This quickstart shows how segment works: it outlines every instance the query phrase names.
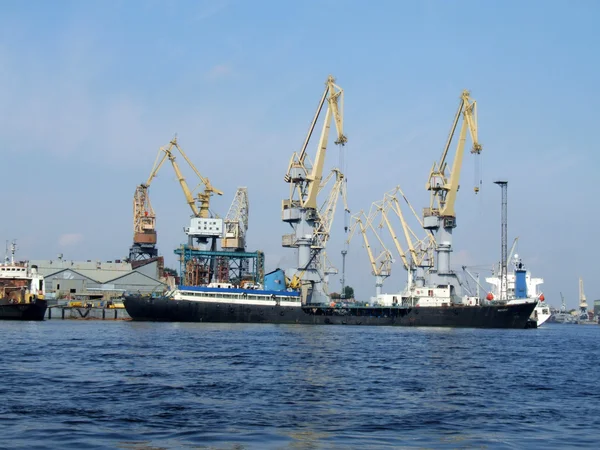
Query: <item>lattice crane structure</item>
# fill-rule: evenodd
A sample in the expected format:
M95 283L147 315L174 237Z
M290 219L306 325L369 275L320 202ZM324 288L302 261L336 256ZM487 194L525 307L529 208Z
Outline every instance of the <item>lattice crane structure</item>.
M220 245L224 249L236 251L245 251L246 245L246 234L249 222L249 199L246 187L239 187L237 190L224 221L225 227L225 233Z

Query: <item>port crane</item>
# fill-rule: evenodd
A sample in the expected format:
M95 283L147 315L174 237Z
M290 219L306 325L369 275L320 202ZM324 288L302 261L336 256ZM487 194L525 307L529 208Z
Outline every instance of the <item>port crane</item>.
M324 286L325 276L319 262L319 256L323 249L323 240L316 236L326 236L320 230L327 229L327 224L323 224L319 212L317 200L321 185L331 123L333 119L337 133L335 144L342 146L348 141L343 131L343 90L335 84L335 79L330 75L326 82L326 86L300 151L292 154L284 180L290 186L289 197L282 202L282 220L292 226L293 232L282 237L283 247L293 247L298 249L298 257L297 266L292 277L292 285L300 287L303 303L327 303L328 299ZM311 164L307 154L307 148L316 126L318 120L325 104L326 108L322 128L315 157Z
M351 225L347 242L349 243L357 230L360 230L369 259L371 267L372 273L375 277L376 296L380 296L382 292L383 281L391 275L391 266L393 259L391 252L386 248L382 239L373 226L374 221L379 209L372 209L368 217L362 210L351 218ZM382 248L382 251L376 256L374 256L367 234L369 229L373 232Z
M561 291L560 293L561 301L561 311L562 313L566 313L567 311L566 307L566 303L563 295Z
M409 225L404 215L398 196L401 196L410 209L413 215L421 227L423 227L422 221L399 186L389 192L385 193L382 201L374 203L381 211L382 222L385 224L400 257L407 272L407 289L412 290L416 284L418 286L423 286L425 282L425 272L431 268L433 259L432 253L435 246L435 239L429 230L424 238L419 238ZM403 247L393 227L389 216L391 211L400 221L402 230L407 247L408 253Z
M146 182L137 186L134 194L133 207L133 227L134 231L133 244L129 252L129 260L132 261L144 260L156 257L158 254L156 247L157 240L156 225L156 215L151 203L149 195L149 188L154 178L156 177L166 158L166 154L160 149L159 150L154 165Z
M216 249L216 239L222 237L223 229L223 219L211 217L210 210L210 199L213 194L222 195L223 192L215 188L210 182L208 178L203 177L179 145L176 136L167 145L160 148L164 154L163 158L167 158L171 163L184 194L186 201L190 208L193 215L189 227L184 228L189 240L189 245L192 246L195 238L199 243L205 244L210 240L211 248ZM176 161L176 157L173 151L174 148L178 150L188 164L198 177L204 186L204 191L197 194L197 198L195 198L186 181Z
M321 184L319 192L324 192L331 180L334 180L333 184L320 208L318 212L318 220L314 229L314 239L313 248L318 248L322 249L319 257L317 261L318 270L325 275L325 282L324 286L327 292L328 286L328 275L337 274L338 270L331 263L328 257L325 248L330 237L338 201L341 197L343 203L344 213L349 214L350 212L347 201L347 185L345 175L337 168L333 168L327 177Z
M329 296L328 287L329 275L337 274L338 270L333 265L329 259L325 249L330 236L334 218L337 207L338 200L342 198L345 213L350 214L347 201L347 196L346 179L342 172L337 168L333 168L328 175L322 182L319 188L319 193L324 192L333 179L334 181L330 190L318 211L318 219L314 231L312 249L322 249L314 263L319 273L323 274L324 278L323 290ZM291 279L288 287L299 289L302 283L300 279L301 274L295 274ZM290 239L282 244L285 247L293 247L297 248L296 240Z
M584 285L583 280L580 276L579 281L579 314L580 320L588 320L588 306L586 297L584 291Z
M225 227L225 233L221 243L222 249L237 251L245 251L246 247L246 233L248 228L249 218L249 199L246 187L239 187L236 192L224 221Z
M459 106L454 118L440 161L433 164L425 187L430 193L430 206L423 211L423 227L435 234L436 242L436 265L431 271L434 284L451 284L451 281L458 281L456 275L450 270L450 254L452 250L452 232L456 225L455 203L458 190L465 145L467 129L471 137L472 142L471 153L478 157L483 149L478 139L477 113L476 102L472 100L468 91L464 90L461 95ZM458 123L463 118L451 170L447 175L447 158ZM475 193L478 193L481 179L474 189Z
M193 250L196 244L213 252L217 251L217 239L222 238L223 232L223 219L216 217L211 217L210 206L211 195L220 195L224 193L213 186L208 178L203 177L184 151L179 145L176 136L166 145L159 149L164 153L163 157L170 161L183 192L187 203L192 212L189 227L183 228L188 238L188 244L184 248L181 257L182 274L188 284L205 284L211 281L217 272L217 260L212 254L205 258L187 258L185 250ZM194 197L193 191L189 187L185 178L176 160L174 149L177 150L197 176L205 189Z

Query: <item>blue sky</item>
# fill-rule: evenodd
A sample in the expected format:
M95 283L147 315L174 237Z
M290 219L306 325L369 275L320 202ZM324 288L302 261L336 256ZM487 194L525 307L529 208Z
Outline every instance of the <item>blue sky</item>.
M472 193L473 159L466 154L457 206L454 263L488 267L500 257L500 189L491 183L500 177L509 180L509 241L519 235L519 252L535 276L543 276L546 299L559 306L562 291L571 307L577 304L578 277L583 276L589 300L600 297L596 274L599 249L594 230L600 218L596 205L598 106L598 60L600 4L593 1L413 1L253 1L4 1L0 7L0 149L3 165L3 217L0 238L18 240L21 257L41 259L64 253L65 258L112 260L126 256L132 237L132 199L135 186L147 178L157 151L177 133L181 145L199 169L225 195L212 201L213 210L224 216L238 186L248 186L251 204L249 247L266 251L268 270L294 264L294 252L280 247L280 235L289 231L280 218L280 203L288 191L283 179L291 153L301 145L328 74L333 74L345 92L346 167L350 208L357 213L399 183L418 209L430 201L424 187L432 161L439 159L462 89L468 88L479 107L479 137L483 147L483 189L476 198ZM171 168L165 166L150 189L157 216L160 250L170 266L176 266L172 249L182 242L189 211ZM362 298L375 291L365 250L356 238L349 249L347 279ZM328 253L339 268L343 218L338 213ZM398 263L384 289L389 292L401 287L406 276ZM337 164L337 150L331 144L327 167Z

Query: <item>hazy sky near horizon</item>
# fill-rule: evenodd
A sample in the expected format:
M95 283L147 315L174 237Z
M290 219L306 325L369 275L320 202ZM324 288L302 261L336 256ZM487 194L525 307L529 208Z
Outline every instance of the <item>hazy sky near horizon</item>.
M291 153L300 148L329 73L345 91L345 156L349 206L353 213L365 208L399 183L418 211L430 202L425 186L431 164L440 157L463 88L478 102L483 185L479 195L473 195L474 161L466 152L457 204L453 266L470 265L484 277L500 254L500 189L492 183L501 177L509 181L509 243L519 235L518 251L534 275L545 279L543 290L549 302L559 307L562 291L570 308L577 305L578 277L583 277L588 300L600 298L600 282L597 277L599 242L590 235L599 220L595 186L600 159L596 135L600 99L598 63L600 3L593 1L345 1L329 0L294 2L271 1L3 1L0 5L0 147L3 175L1 239L17 239L21 258L50 259L63 252L65 259L115 260L126 256L132 240L132 200L136 185L147 179L159 147L175 135L202 174L225 194L212 200L212 210L224 216L238 186L247 186L250 197L249 249L265 250L267 270L295 265L294 251L282 248L280 236L290 230L280 219L281 200L289 193L283 179ZM186 239L182 230L189 220L189 211L171 167L165 166L149 190L158 221L159 248L170 267L178 266L172 250ZM358 236L351 243L347 261L347 281L363 299L375 293L366 253ZM341 269L343 217L339 207L328 254ZM405 274L398 259L383 291L391 292L404 286ZM331 140L326 164L329 169L338 163L338 152ZM339 276L332 276L332 290L339 288Z

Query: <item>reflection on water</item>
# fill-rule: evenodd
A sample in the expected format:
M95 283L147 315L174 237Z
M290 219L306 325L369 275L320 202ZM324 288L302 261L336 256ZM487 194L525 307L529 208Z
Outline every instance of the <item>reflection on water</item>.
M287 448L292 449L434 447L534 447L595 446L600 415L599 366L600 327L548 325L538 330L483 330L424 328L185 324L115 322L51 321L40 323L0 323L0 337L3 343L0 418L2 432L0 448L101 448L146 449L196 448L237 449Z

